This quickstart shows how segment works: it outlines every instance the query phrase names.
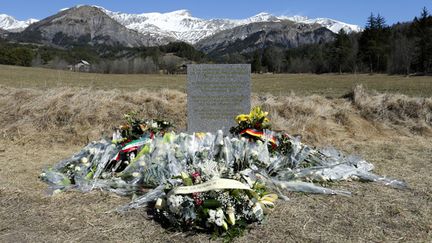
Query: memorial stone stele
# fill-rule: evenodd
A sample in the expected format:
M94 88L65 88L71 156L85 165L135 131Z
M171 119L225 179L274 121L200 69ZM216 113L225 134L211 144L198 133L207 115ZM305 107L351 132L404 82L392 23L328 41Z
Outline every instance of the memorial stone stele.
M198 132L215 132L221 129L226 135L230 128L235 125L235 118L238 114L249 113L251 106L250 98L251 94L251 68L250 64L192 64L187 66L187 75L188 79L187 88L187 125L189 133Z

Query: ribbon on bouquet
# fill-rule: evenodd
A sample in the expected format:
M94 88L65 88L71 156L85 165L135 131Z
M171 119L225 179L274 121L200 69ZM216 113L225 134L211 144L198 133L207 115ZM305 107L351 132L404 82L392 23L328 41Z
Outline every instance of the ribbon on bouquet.
M249 186L242 183L238 181L230 179L216 179L204 183L192 186L184 186L178 187L173 189L169 194L190 194L199 192L203 192L215 190L231 189L252 190Z
M120 160L120 153L127 153L138 150L138 148L142 147L148 140L148 138L144 138L136 140L135 140L123 146L119 153L117 153L115 157L114 157L116 161Z
M246 134L251 136L256 137L262 140L266 140L264 132L256 129L246 129L241 132L240 131L240 135ZM272 135L269 139L269 141L274 147L276 144L276 138L273 136Z

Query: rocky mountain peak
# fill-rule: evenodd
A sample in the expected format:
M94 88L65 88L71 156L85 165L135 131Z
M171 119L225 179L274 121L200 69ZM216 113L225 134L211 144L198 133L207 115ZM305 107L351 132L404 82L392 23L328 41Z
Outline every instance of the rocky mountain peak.
M95 45L99 44L108 45L121 45L131 47L165 44L173 40L154 36L141 34L133 30L128 29L109 16L98 7L85 5L83 6L78 6L64 10L56 14L31 25L20 35L25 39L31 39L38 38L41 43L50 43L61 46L65 46L73 44L86 44Z

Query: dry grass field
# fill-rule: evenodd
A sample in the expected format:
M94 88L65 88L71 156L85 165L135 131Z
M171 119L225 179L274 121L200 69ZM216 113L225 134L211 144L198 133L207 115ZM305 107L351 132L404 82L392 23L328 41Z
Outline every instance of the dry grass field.
M360 74L356 75L348 74L344 75L326 74L321 75L309 74L254 74L252 77L252 88L254 93L270 93L274 95L286 95L292 92L301 96L315 94L332 97L338 97L347 93L354 87L360 84L368 89L382 92L401 93L413 96L429 97L432 93L432 77L409 77L397 76ZM55 87L77 87L110 90L114 89L127 90L145 89L150 90L173 89L185 92L186 88L186 75L124 75L102 74L83 73L37 68L27 68L21 67L0 65L0 85L5 85L20 88L34 88L43 89Z
M405 78L380 75L258 75L253 77L254 87L253 103L261 105L270 112L275 129L302 135L304 142L321 147L331 145L345 152L361 155L376 166L375 173L405 180L409 186L409 190L397 190L373 183L347 182L332 183L331 187L346 189L354 193L352 197L312 195L289 193L290 201L278 201L276 209L264 224L253 227L236 242L368 242L432 242L432 81L430 77ZM45 194L46 185L37 178L42 169L53 164L77 151L88 142L109 134L113 126L122 122L122 114L129 111L140 111L144 116L167 119L174 122L179 130L185 130L186 112L185 76L105 75L85 74L0 66L0 242L80 242L84 241L147 242L151 241L176 242L195 242L210 241L209 235L167 231L148 218L144 209L121 214L109 211L131 200L109 193L96 191L86 194L71 191L51 197ZM353 88L356 83L362 83L366 88ZM351 92L344 99L340 97Z

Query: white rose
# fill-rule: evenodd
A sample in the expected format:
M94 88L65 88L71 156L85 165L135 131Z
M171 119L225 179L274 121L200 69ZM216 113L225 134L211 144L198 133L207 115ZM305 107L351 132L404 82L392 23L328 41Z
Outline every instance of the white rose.
M215 220L215 224L218 226L222 226L223 222L223 219L222 218L218 218Z
M216 212L216 217L219 218L223 219L224 215L223 211L220 209Z
M168 199L168 203L171 204L172 204L176 201L175 200L174 196L170 196Z
M216 215L216 211L214 210L209 210L208 214L209 212L209 217L214 219Z
M259 156L258 155L258 151L254 150L252 150L251 154L255 157Z
M177 196L175 199L176 204L179 206L182 204L183 200L182 196Z

